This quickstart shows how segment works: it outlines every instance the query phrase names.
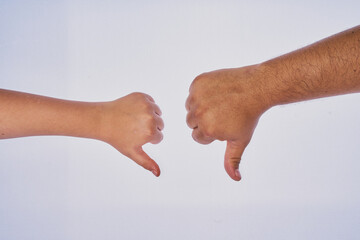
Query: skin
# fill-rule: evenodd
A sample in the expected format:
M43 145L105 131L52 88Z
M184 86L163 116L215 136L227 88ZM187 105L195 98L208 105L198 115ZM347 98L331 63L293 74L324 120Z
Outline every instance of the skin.
M239 181L241 177L239 170L239 164L243 153L252 138L253 133L262 114L274 106L313 99L351 93L360 92L360 26L358 26L327 38L306 47L273 59L259 64L239 68L218 70L202 74L194 79L190 87L188 97L186 101L187 117L187 124L192 130L192 136L194 140L202 144L208 144L215 140L227 141L224 163L225 168L229 176L234 180Z
M106 142L131 159L151 172L156 176L160 176L160 168L153 159L151 159L143 150L141 146L149 142L155 144L159 143L163 138L162 131L164 124L161 118L161 110L155 103L151 96L141 93L133 93L113 101L107 102L83 102L71 101L0 89L0 139L5 139L29 136L52 135L58 135L78 137L95 139Z

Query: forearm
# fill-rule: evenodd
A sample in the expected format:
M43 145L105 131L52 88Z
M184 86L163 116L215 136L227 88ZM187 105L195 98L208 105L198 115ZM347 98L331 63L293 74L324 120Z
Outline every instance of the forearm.
M268 95L268 99L270 107L276 105L342 94L360 92L360 26L356 27L317 42L309 46L260 64L260 70L267 78L262 79L260 83L262 92Z
M99 138L99 131L100 111L99 104L93 103L70 101L63 100L36 95L0 89L0 139L29 136L46 135L58 135L79 137L92 138Z

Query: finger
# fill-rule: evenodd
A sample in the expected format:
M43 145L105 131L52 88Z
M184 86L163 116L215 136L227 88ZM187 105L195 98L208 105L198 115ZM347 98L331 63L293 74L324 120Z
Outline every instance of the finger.
M192 134L193 139L197 142L201 144L209 144L215 140L213 137L205 135L198 126L197 128L194 128Z
M154 111L157 115L161 116L162 114L162 112L157 104L153 103L152 105L154 109Z
M157 130L156 130L152 137L152 140L151 138L150 143L155 144L157 144L161 142L163 138L163 135L161 131Z
M164 128L164 123L161 117L157 116L153 117L155 118L156 125L158 130L162 131Z
M191 112L188 112L186 119L187 124L189 128L193 129L197 127L198 124L196 119L193 113L193 111L189 111Z
M142 147L138 147L128 156L138 164L146 169L150 171L156 176L158 177L160 174L160 169L156 162L152 159L143 151Z
M224 164L225 169L230 177L234 180L236 181L240 181L241 180L241 176L239 170L239 166L241 159L243 153L247 144L238 144L232 141L228 141L227 144L225 155Z

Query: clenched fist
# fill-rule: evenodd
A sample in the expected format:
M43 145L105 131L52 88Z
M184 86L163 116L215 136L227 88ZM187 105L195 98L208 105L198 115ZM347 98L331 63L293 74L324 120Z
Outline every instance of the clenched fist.
M262 113L267 110L266 100L262 94L258 84L260 73L256 65L243 68L219 70L202 74L196 78L190 86L188 98L186 102L187 116L187 124L192 130L192 136L194 140L202 144L208 144L215 140L227 141L227 145L224 165L227 172L232 179L239 181L241 177L239 170L239 164L244 150L250 141L252 137L254 130Z
M105 102L102 107L103 111L103 115L101 121L101 125L100 129L101 135L100 139L110 144L120 152L133 160L146 169L152 171L155 176L160 176L160 171L159 166L143 150L141 146L149 142L155 144L159 143L163 138L162 131L164 127L163 121L161 118L161 110L155 103L151 96L141 93L133 93L111 102Z
M268 109L274 106L279 105L325 97L360 92L360 25L352 28L319 41L303 48L256 65L241 68L220 70L203 74L196 78L190 87L190 93L186 103L186 107L188 111L187 120L189 127L193 129L192 137L199 143L207 144L216 139L228 141L225 156L225 168L230 177L237 181L241 179L238 167L244 150L250 141L260 116Z

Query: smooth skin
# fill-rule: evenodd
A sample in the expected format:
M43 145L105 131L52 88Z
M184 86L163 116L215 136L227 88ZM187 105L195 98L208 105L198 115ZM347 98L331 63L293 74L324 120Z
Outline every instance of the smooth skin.
M156 176L160 176L160 169L156 162L152 159L143 151L142 146L149 142L155 144L159 143L163 138L162 131L164 127L160 108L155 104L154 100L151 96L141 93L133 93L113 101L107 102L85 102L71 101L47 97L25 93L0 89L0 139L4 139L31 136L50 135L57 135L78 137L95 139L103 141L111 145L121 153L135 161L135 162L151 172Z
M238 68L218 70L202 74L195 78L190 87L189 94L185 105L188 112L187 117L187 124L192 130L192 136L194 140L202 144L208 144L215 140L227 141L224 163L225 168L229 176L234 180L239 181L241 177L239 170L240 161L244 151L251 139L258 122L262 114L274 106L307 100L344 94L360 92L360 26L355 27L322 40L306 47L268 61L255 65Z

